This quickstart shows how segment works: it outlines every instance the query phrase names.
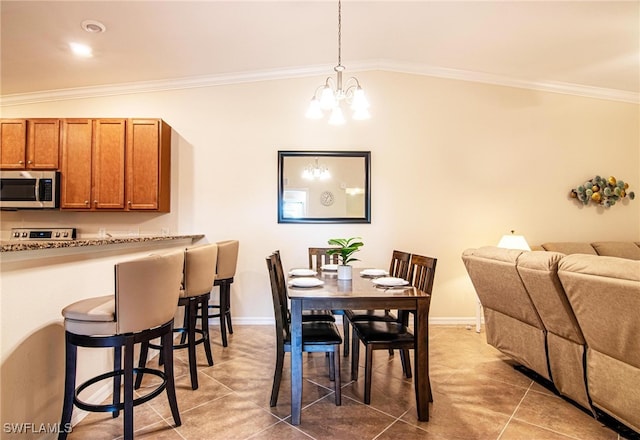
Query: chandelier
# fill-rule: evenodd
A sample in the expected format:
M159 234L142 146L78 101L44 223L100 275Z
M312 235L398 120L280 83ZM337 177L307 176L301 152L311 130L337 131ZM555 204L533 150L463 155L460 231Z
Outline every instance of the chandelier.
M315 164L310 164L304 168L302 175L303 179L313 180L317 179L324 180L328 179L332 176L326 166L320 166L318 162L318 158L315 158Z
M350 104L351 110L353 111L352 118L358 120L370 119L370 115L368 110L369 104L357 78L353 77L348 78L343 84L342 74L345 68L341 63L341 1L338 1L338 64L333 68L337 75L335 80L331 77L327 77L324 85L318 87L314 93L308 109L306 113L306 117L312 119L322 119L325 111L331 111L328 123L336 125L344 124L345 120L341 105L344 103Z

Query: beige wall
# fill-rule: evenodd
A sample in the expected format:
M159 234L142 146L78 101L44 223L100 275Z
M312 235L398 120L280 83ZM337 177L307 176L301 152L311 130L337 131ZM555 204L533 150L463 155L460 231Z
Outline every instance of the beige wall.
M439 259L431 317L438 320L474 317L475 295L460 258L463 248L497 243L501 236L513 228L532 244L555 240L640 240L640 197L605 210L594 206L582 207L567 198L569 190L598 173L625 179L640 196L639 105L529 90L387 72L357 73L371 100L371 121L352 121L339 128L303 118L308 100L322 78L293 79L4 107L2 117L157 117L165 119L174 129L172 213L168 214L2 213L2 230L15 225L60 224L77 226L87 235L106 225L108 230L126 231L134 221L142 233L169 227L173 232L206 234L208 241L236 238L242 241L234 293L233 312L241 321L270 320L272 313L264 257L274 249L280 249L286 266L305 266L307 246L323 246L329 237L362 236L366 244L359 256L366 267L385 267L394 248L434 256ZM281 225L276 222L277 149L359 149L372 151L372 223L368 225Z

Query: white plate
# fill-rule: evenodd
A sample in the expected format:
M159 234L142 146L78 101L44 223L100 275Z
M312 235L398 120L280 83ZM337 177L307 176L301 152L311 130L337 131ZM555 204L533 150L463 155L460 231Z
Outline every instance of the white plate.
M376 278L371 281L376 285L388 287L405 286L409 284L408 281L401 278L389 277L383 277L379 278Z
M316 278L308 277L300 277L298 278L294 278L289 281L289 286L300 287L314 287L323 285L324 281Z
M389 272L383 269L364 269L359 273L363 276L385 276L389 274Z
M324 271L337 271L338 269L338 264L325 264L327 265L322 265L321 268Z
M291 269L289 273L290 276L314 276L318 273L317 272L313 270L304 268L300 268L296 269Z

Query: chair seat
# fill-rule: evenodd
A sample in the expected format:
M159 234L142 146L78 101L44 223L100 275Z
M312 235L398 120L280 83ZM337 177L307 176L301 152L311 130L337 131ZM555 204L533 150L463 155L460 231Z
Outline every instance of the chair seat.
M345 310L345 315L351 322L360 321L386 321L393 322L397 321L397 317L394 315L383 310Z
M413 343L414 339L414 335L406 326L396 322L376 321L357 321L353 323L353 327L359 337L365 344L386 343Z
M107 296L93 297L78 301L67 306L62 311L66 331L76 334L89 336L94 335L115 335L117 332L117 328L115 316L115 295L105 295Z
M303 322L302 327L302 341L303 345L334 345L342 343L342 338L336 325L331 322L314 321L312 322ZM285 340L285 344L290 344L290 339Z
M320 310L303 310L302 317L303 322L319 321L330 322L335 322L335 318L330 311Z

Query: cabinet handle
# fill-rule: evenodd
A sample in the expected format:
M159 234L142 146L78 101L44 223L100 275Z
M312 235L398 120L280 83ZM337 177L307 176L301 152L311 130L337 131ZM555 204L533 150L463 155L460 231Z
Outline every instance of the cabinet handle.
M29 160L28 159L27 164L32 164L32 162L33 161Z
M85 205L89 205L89 201L87 200L85 200L84 203Z
M97 199L96 201L95 199L93 203L95 204L93 205L95 205L99 204L98 203Z
M20 161L19 159L18 164L23 164L24 163L21 159Z
M132 202L130 200L127 202L130 207L132 203Z

